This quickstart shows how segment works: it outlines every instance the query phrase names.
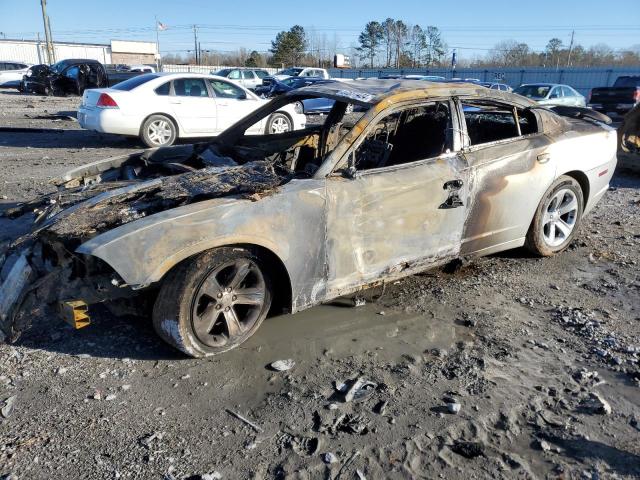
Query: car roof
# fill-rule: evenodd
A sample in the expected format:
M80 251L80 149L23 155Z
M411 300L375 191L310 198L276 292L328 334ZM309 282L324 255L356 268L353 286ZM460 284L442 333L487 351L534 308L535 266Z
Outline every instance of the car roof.
M421 80L407 80L368 79L349 82L334 81L330 80L297 89L284 94L288 96L298 96L308 94L312 96L326 97L357 104L368 106L376 105L385 100L392 103L408 100L416 100L428 98L460 96L476 96L480 98L491 98L507 100L526 107L536 105L533 101L521 96L498 90L490 90L478 84L459 82L436 82Z

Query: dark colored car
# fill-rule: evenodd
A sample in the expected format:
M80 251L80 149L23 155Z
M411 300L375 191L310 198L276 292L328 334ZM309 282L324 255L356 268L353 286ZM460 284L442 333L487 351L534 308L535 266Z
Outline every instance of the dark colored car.
M620 76L615 81L612 87L599 87L591 90L588 101L588 106L602 113L606 114L612 112L623 115L633 109L636 105L640 104L640 76Z
M274 79L268 86L262 85L256 89L256 93L268 98L272 98L293 90L307 86L330 81L320 77L292 77L282 80ZM302 101L303 109L303 113L308 115L315 114L322 114L329 113L335 102L332 100L324 98L307 99ZM349 111L353 111L353 107L349 106Z
M65 59L50 66L42 64L31 67L23 78L19 89L24 92L48 95L58 95L73 94L82 95L85 89L109 87L134 76L140 75L140 72L124 72L112 71L108 73L104 66L99 61L88 59Z

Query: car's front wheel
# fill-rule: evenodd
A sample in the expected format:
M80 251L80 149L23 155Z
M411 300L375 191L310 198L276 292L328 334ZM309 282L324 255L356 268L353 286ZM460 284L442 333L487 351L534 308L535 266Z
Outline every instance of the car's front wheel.
M560 176L547 190L539 204L526 238L526 247L532 252L542 256L550 256L562 251L568 247L576 234L582 216L584 205L583 193L580 185L574 178L567 176Z
M163 115L152 115L146 119L142 126L140 136L141 139L147 146L152 148L172 145L175 141L177 137L177 128L171 119Z
M291 119L284 113L274 113L269 119L267 123L267 128L266 130L268 134L279 134L291 131L293 127Z
M202 357L214 355L233 349L249 338L258 328L269 312L272 296L272 286L262 261L249 249L228 247L212 250L196 256L182 263L169 273L163 282L153 310L153 324L158 335L171 345L192 357Z

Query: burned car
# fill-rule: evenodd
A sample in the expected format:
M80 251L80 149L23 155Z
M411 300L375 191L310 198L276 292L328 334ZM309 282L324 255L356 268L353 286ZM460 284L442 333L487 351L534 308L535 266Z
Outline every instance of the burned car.
M102 64L94 60L84 59L65 59L50 66L44 65L38 65L28 71L21 84L21 91L49 95L56 95L70 93L81 95L84 89L107 86L107 74Z
M317 84L284 94L244 118L209 143L168 147L98 161L72 171L57 180L58 192L6 210L13 222L31 222L30 230L7 247L0 276L0 319L3 332L12 340L36 317L54 309L78 327L90 322L91 304L153 301L152 316L155 329L163 339L189 356L202 357L233 349L253 334L270 311L296 311L462 258L488 254L525 245L537 255L549 256L565 250L576 234L581 220L605 194L616 164L616 131L593 118L566 118L523 97L470 84L378 79ZM308 124L306 129L277 134L245 135L252 126L285 105L311 98L327 98L336 102L322 124ZM348 104L361 106L366 112L346 114Z

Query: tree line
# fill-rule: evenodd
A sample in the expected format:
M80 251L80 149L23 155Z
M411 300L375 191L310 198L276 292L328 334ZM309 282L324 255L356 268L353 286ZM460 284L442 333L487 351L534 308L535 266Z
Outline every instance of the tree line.
M340 47L337 35L329 40L325 34L319 35L312 29L308 31L298 24L287 30L279 32L271 42L271 47L266 53L241 48L234 52L217 52L213 50L204 50L201 54L201 63L211 65L229 65L255 67L317 66L327 68L332 66L334 53L342 53L351 56L351 67L380 68L442 67L450 65L452 48L447 45L440 30L435 26L412 25L389 17L383 21L368 21L357 40L347 48ZM543 51L535 51L526 43L515 40L506 40L498 43L484 55L472 57L458 56L457 67L529 67L536 66L557 68L599 66L640 66L640 43L627 49L615 50L605 44L599 44L586 48L579 44L566 44L560 39L555 37L550 39ZM195 55L163 55L163 63L195 63Z

